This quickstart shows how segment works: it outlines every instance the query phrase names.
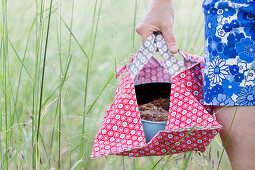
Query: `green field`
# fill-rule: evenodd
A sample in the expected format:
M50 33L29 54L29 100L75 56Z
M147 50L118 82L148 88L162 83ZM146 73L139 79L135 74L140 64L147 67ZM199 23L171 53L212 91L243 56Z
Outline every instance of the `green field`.
M67 1L55 0L15 0L1 0L1 8L0 27L1 31L0 48L0 111L1 115L0 126L1 139L0 150L1 169L126 169L151 169L161 157L127 158L129 157L109 156L93 160L90 158L93 142L107 108L111 104L117 85L115 74L115 68L125 63L139 48L141 44L140 38L135 32L135 26L145 13L149 5L149 0L137 1L139 0L124 1L110 0L106 1L100 0L71 0ZM176 0L175 5L176 12L175 23L175 33L180 50L199 55L203 55L203 24L202 1ZM164 157L155 168L160 169L217 169L222 148L220 139L218 135L204 153L193 152L178 154ZM230 163L225 153L218 169L230 169Z

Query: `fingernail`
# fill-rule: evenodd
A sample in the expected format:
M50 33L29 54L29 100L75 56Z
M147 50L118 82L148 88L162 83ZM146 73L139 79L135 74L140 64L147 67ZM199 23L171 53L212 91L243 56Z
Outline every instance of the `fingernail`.
M170 48L170 52L175 53L179 52L178 51L178 50L177 46L171 46Z

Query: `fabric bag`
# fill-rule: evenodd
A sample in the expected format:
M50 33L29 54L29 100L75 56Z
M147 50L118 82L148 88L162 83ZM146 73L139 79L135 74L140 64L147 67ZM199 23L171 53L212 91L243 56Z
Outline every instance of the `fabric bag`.
M124 65L118 69L117 75L121 82L116 92L113 102L110 106L103 120L95 139L91 157L95 158L108 155L120 155L133 157L152 156L159 156L167 154L172 154L195 150L205 152L205 147L209 145L212 140L223 127L211 116L212 110L209 106L204 106L201 104L203 99L203 79L202 74L203 58L183 52L179 52L183 55L183 60L178 60L169 50L161 34L155 33L148 37L138 52L131 61L129 66ZM146 142L145 135L138 107L135 86L137 85L156 82L171 83L170 101L168 118L165 129L158 132L151 140ZM158 48L160 55L164 58L162 63L152 56L155 52Z

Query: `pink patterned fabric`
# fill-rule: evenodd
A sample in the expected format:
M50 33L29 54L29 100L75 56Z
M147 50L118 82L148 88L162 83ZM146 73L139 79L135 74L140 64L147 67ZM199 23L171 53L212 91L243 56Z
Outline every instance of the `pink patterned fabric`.
M170 74L166 71L163 65L163 62L160 63L156 58L152 57L151 58L146 64L144 67L138 74L134 79L134 85L145 84L145 83L162 82L167 82L171 83L172 78Z
M122 66L117 74L121 79L121 84L118 88L113 101L108 110L102 122L102 124L96 136L91 156L93 158L109 155L119 155L136 157L147 156L158 156L168 154L172 154L194 150L205 151L205 147L209 145L212 140L223 127L208 113L212 111L210 107L201 105L203 97L203 91L202 87L203 83L202 76L203 58L185 53L181 53L186 57L199 61L199 63L192 67L180 73L171 79L170 74L165 71L163 64L152 57L149 60L144 67L133 80L126 66ZM152 82L172 82L170 98L170 103L168 121L165 131L161 131L148 143L146 143L138 107L136 100L134 85L146 83L150 83Z

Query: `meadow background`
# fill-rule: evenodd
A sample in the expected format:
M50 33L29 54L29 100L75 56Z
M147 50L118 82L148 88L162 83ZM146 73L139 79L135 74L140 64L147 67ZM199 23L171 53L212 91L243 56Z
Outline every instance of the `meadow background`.
M222 148L219 134L207 149L205 153L195 152L184 153L162 157L154 157L134 158L114 156L109 156L92 160L90 156L95 136L108 107L111 103L117 86L116 79L114 74L116 66L125 64L128 58L138 50L141 44L140 38L135 32L135 26L145 13L151 0L136 0L124 1L110 0L106 1L97 0L1 0L0 10L1 14L0 21L1 38L0 43L0 129L1 138L0 147L1 169L146 169L150 169L160 160L155 169L217 169ZM175 33L178 45L181 50L198 55L203 55L203 24L202 1L175 0L176 15L175 20ZM218 169L230 169L230 163L225 153Z

